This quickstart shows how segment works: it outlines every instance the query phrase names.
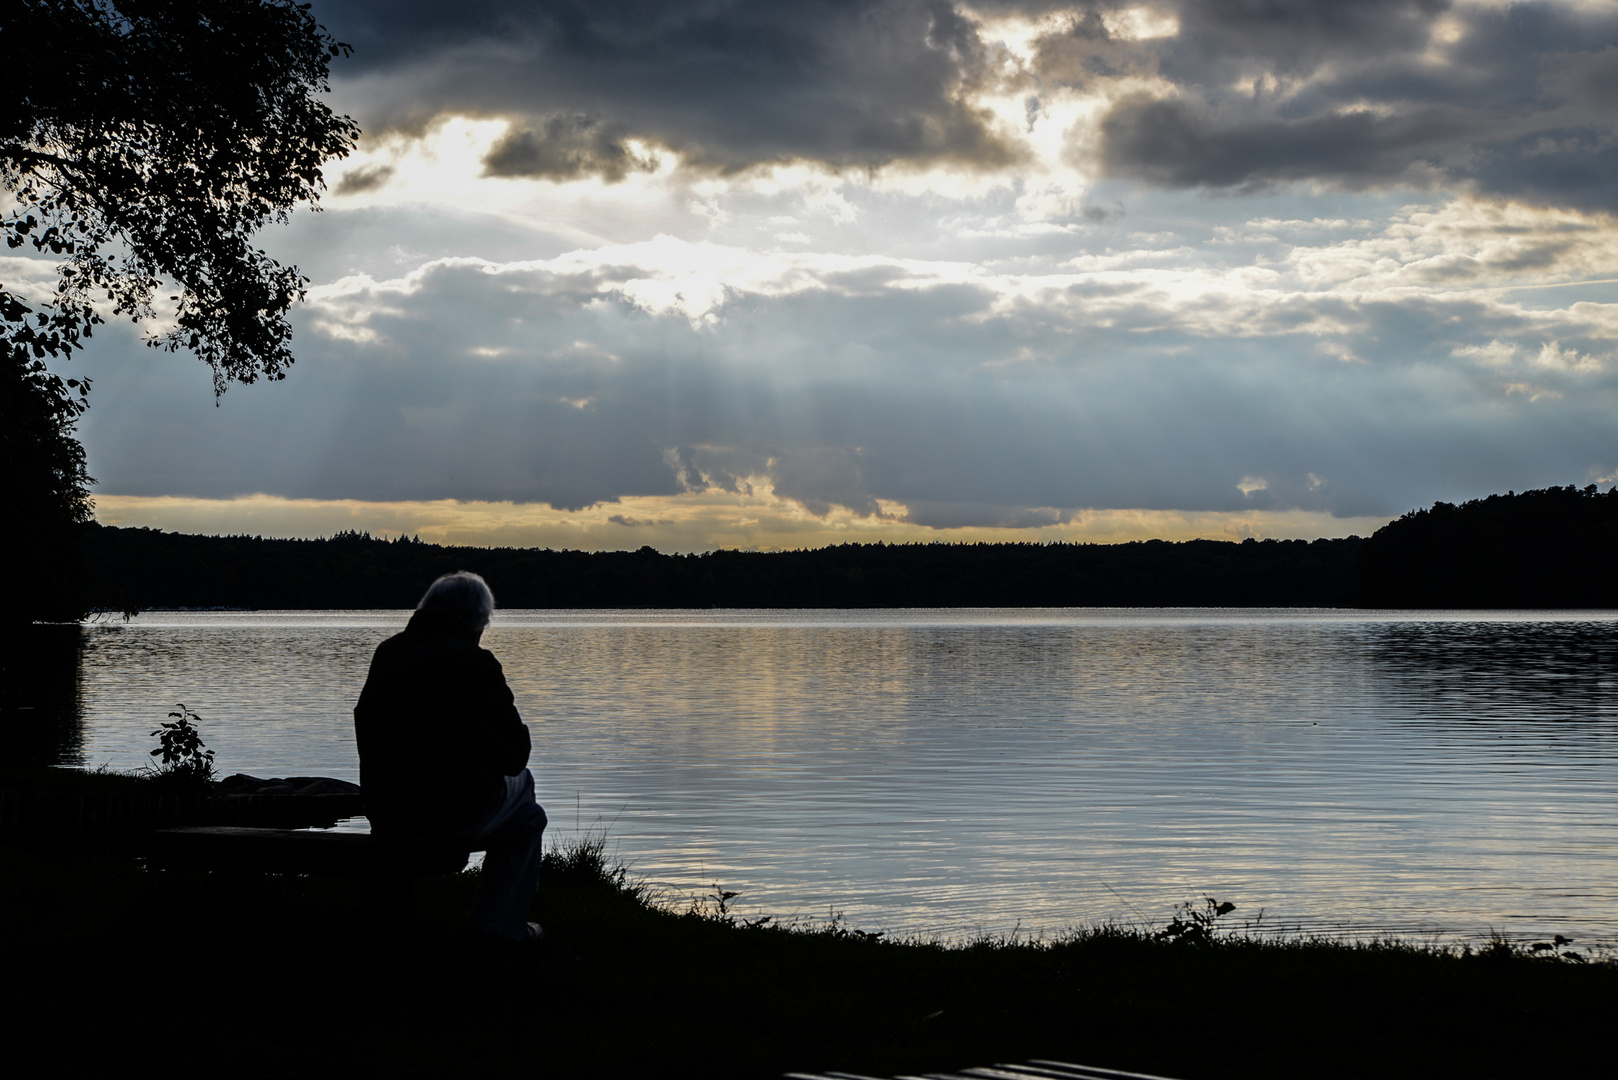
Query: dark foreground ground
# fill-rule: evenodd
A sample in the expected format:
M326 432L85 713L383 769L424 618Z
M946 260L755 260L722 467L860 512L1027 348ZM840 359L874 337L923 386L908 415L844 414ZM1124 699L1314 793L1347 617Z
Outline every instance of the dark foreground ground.
M133 860L70 861L7 850L0 888L1 1028L7 1061L70 1075L308 1076L312 1075L770 1077L788 1070L840 1070L884 1076L1045 1057L1188 1078L1611 1076L1618 965L1547 959L1504 947L1459 957L1408 946L1162 942L1138 932L1100 931L1049 944L991 942L956 948L886 942L832 927L812 932L740 925L710 902L698 913L654 905L602 867L598 850L553 857L535 910L551 935L535 956L492 953L463 938L457 927L472 875L423 883L390 926L348 882L272 879L257 889L211 879L144 872Z

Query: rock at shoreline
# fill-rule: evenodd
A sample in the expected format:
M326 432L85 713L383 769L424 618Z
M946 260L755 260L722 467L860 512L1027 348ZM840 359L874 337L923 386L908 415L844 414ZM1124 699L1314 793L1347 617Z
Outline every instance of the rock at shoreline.
M357 795L361 792L359 785L338 779L325 777L260 778L245 774L233 774L219 782L220 793L226 796L252 795Z

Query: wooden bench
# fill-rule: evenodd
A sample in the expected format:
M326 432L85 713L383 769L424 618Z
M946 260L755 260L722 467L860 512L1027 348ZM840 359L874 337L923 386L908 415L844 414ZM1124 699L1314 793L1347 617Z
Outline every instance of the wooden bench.
M462 846L434 839L376 837L368 833L218 826L204 826L154 830L147 851L147 865L160 869L222 872L239 875L274 873L386 880L455 873L466 867L470 852Z

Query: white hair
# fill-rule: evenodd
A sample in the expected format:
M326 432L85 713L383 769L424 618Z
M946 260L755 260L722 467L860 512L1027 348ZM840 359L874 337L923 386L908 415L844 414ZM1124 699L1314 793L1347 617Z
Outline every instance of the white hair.
M483 577L473 572L459 571L441 576L432 583L417 606L417 611L431 611L460 622L470 631L481 631L490 621L495 604L492 592Z

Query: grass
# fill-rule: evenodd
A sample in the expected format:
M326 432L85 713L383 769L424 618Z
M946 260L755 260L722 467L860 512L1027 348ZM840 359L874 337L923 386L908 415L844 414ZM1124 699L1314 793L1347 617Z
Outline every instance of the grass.
M0 788L8 788L80 794L129 794L153 789L155 772L125 772L108 769L82 770L49 766L27 765L0 765Z
M148 873L131 861L72 862L14 851L0 852L0 964L4 965L6 1045L47 1047L76 1074L156 1061L172 1075L463 1075L500 1069L531 1076L775 1077L788 1070L840 1070L884 1077L1044 1056L1184 1078L1610 1075L1609 1018L1618 1001L1618 965L1549 959L1505 944L1468 955L1402 942L1263 941L1220 935L1209 941L1168 941L1139 930L1100 926L1042 942L988 938L963 944L886 940L833 923L797 928L738 921L717 899L662 903L606 857L598 841L551 852L534 910L550 936L535 956L482 949L459 931L474 874L431 879L380 914L352 882L272 878L255 890L200 876Z

